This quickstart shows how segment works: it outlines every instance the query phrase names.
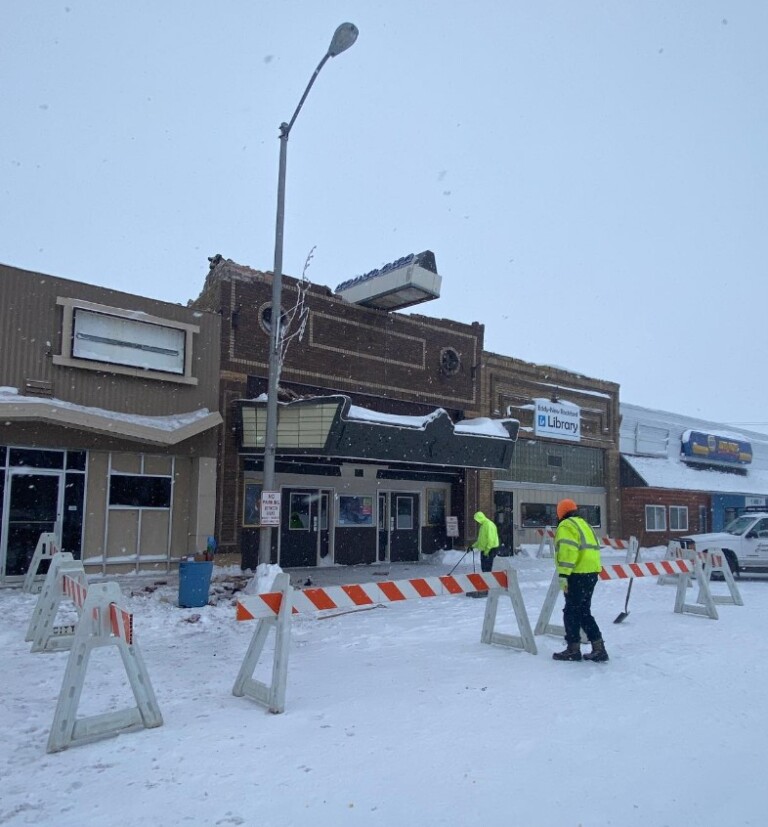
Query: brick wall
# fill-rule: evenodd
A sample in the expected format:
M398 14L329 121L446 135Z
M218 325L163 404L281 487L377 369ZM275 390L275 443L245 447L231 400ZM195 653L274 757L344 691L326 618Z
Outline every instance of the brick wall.
M699 524L699 507L703 505L711 515L711 497L707 494L698 492L638 487L621 489L621 500L625 535L637 537L642 548L665 545L671 540L686 534L700 533L703 529ZM645 505L661 505L667 509L667 526L669 526L669 506L682 506L688 508L688 529L679 531L647 531L645 527Z

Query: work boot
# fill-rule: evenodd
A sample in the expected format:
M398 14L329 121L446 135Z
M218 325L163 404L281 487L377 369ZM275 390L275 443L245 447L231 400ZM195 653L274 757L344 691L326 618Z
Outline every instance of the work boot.
M552 656L554 660L563 661L582 661L582 656L580 648L580 642L575 643L568 643L566 649L561 652L555 653Z
M609 660L609 657L602 639L592 641L592 652L584 654L583 659L586 660L596 662L605 662Z

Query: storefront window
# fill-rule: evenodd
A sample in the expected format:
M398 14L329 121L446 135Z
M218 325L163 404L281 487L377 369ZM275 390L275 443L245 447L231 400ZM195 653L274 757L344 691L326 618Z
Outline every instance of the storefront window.
M245 483L244 489L243 512L243 526L248 527L260 526L260 512L261 484L251 483Z
M447 493L445 489L427 489L427 523L430 525L444 526L446 513L446 495Z
M373 498L370 496L340 496L339 501L338 526L373 526Z
M594 505L586 505L578 507L578 516L582 517L591 527L596 528L601 526L601 510L600 506Z
M556 504L534 503L521 503L521 523L523 528L534 528L550 526L556 526L558 521L556 511Z
M110 478L109 507L155 508L169 509L171 505L171 477L112 474Z

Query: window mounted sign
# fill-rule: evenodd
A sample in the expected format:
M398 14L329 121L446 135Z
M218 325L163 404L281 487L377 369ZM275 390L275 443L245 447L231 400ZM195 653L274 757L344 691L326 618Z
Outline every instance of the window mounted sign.
M580 442L580 408L572 403L560 401L555 402L545 399L534 399L534 432L536 436L555 438L572 441Z
M279 492L263 491L261 495L261 526L280 526L281 496Z

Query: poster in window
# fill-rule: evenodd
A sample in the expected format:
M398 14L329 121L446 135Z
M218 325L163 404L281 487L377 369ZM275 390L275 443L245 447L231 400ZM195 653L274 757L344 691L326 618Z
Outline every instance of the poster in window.
M244 492L243 513L243 526L260 526L260 509L261 485L253 483L246 483Z
M339 504L338 525L343 526L369 526L373 525L373 498L369 496L339 496Z
M445 523L446 509L446 489L427 489L427 523L431 525L436 525L443 526Z

